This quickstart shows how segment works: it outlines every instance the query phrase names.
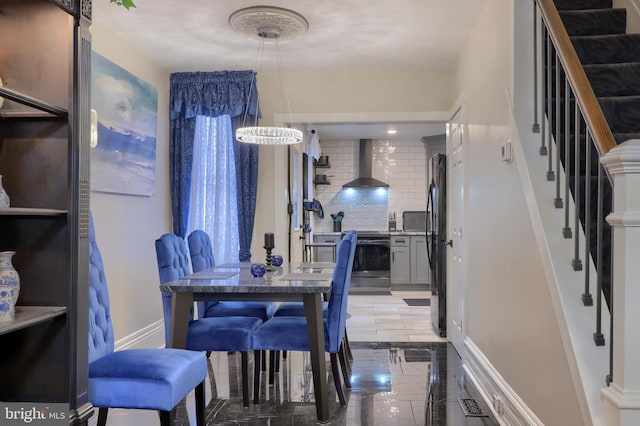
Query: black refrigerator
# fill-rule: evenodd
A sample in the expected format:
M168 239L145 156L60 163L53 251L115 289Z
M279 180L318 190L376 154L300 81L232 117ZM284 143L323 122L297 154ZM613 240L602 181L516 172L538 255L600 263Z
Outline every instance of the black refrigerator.
M442 154L435 154L429 161L429 185L427 197L427 251L431 274L431 321L435 332L442 337L446 337L446 236L447 229L446 222L446 156Z

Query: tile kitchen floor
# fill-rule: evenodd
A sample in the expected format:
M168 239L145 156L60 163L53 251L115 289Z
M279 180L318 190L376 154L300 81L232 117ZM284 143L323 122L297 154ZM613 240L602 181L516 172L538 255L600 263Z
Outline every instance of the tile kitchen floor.
M350 295L347 326L354 358L352 366L352 389L347 392L348 405L344 408L339 405L328 364L332 425L401 425L498 425L466 375L458 355L451 345L432 332L428 306L408 306L403 299L428 299L429 292L400 291L388 296ZM260 403L243 409L240 394L240 354L213 353L209 360L209 382L207 386L207 425L315 425L315 409L309 357L306 353L292 352L282 363L273 385L268 384L268 373L262 373ZM110 410L108 425L128 426L157 425L159 421L156 413L142 410L115 410ZM176 410L176 425L184 426L194 424L193 395ZM463 411L463 406L479 408L483 416L475 416Z

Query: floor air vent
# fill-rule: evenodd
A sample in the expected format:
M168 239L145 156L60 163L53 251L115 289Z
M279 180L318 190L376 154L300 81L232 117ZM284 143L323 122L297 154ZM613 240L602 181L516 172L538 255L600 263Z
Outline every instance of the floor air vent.
M458 398L458 401L465 416L466 417L488 417L488 415L484 413L481 407L475 399L471 398Z

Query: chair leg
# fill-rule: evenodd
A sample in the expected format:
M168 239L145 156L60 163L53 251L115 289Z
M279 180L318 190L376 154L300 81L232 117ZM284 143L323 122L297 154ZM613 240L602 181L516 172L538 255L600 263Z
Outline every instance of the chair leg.
M331 353L330 356L332 370L334 383L339 399L341 405L346 407L346 399L340 376L338 364L337 353Z
M105 426L108 414L108 407L100 407L98 413L98 426Z
M340 346L340 351L345 361L345 367L349 374L351 374L352 370L351 366L352 362L349 360L345 342L343 341ZM342 357L341 360L342 362Z
M346 388L351 389L350 376L351 372L348 365L349 363L342 343L340 349L339 347L338 355L341 369L344 380L345 386Z
M159 411L160 423L161 426L172 426L173 415L172 417L172 415L173 411Z
M269 385L273 385L274 383L274 379L276 367L276 357L277 351L272 350L270 351L269 352Z
M262 351L258 350L254 350L254 391L253 389L254 397L254 404L259 404L260 396L261 367L262 359L261 361L262 355Z
M346 326L345 329L344 340L347 353L347 354L349 361L353 361L353 355L351 350L347 333Z
M195 391L195 400L196 418L196 422L197 426L205 426L205 380L196 386Z
M211 351L206 351L206 358L209 359L211 354Z
M242 368L242 386L243 406L248 409L249 406L249 391L248 368L248 352L241 352Z

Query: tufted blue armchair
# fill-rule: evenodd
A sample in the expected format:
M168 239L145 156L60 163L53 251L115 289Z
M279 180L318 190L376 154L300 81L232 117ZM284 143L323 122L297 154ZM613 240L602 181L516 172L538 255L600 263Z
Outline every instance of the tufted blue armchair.
M252 348L252 334L263 321L259 318L239 315L231 316L191 319L188 327L186 348L191 350L204 351L240 352L242 365L242 381L243 403L245 407L249 407L248 376L248 353ZM186 245L183 239L174 234L163 234L155 243L160 281L164 283L178 279L190 274L189 267L189 257ZM169 343L169 333L171 314L171 293L162 293L166 342ZM256 351L254 358L254 393L258 393L260 374L260 355Z
M172 424L173 409L195 387L196 405L196 418L198 426L204 426L204 382L207 376L207 361L202 353L176 349L135 349L114 351L114 333L111 319L107 284L101 255L96 242L92 217L90 221L89 274L89 337L88 398L93 405L99 407L98 426L105 426L109 408L130 408L159 410L161 425L168 426Z
M355 253L355 241L350 237L345 237L338 243L336 265L333 274L331 292L328 303L326 316L324 320L325 342L326 350L330 355L334 383L342 406L346 405L346 400L339 373L337 356L341 351L342 345L345 335L348 294L351 278L351 274ZM267 350L298 351L309 351L309 346L306 317L296 316L279 316L268 320L255 331L253 337L253 349Z
M221 302L198 302L198 312L201 317L245 316L259 318L265 321L273 316L277 306L275 302L254 302L225 301ZM189 250L193 272L195 273L214 266L215 264L211 240L208 234L201 230L194 230L188 237Z

